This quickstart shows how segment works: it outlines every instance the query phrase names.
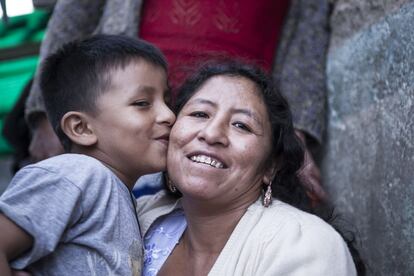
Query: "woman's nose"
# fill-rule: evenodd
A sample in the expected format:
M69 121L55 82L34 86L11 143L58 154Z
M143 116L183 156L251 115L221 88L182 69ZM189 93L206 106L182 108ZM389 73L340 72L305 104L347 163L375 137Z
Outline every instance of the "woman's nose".
M211 120L210 120L203 126L198 135L198 138L205 141L207 143L212 145L215 144L220 144L224 146L227 146L229 142L227 130L225 126L226 124L217 119L213 119Z

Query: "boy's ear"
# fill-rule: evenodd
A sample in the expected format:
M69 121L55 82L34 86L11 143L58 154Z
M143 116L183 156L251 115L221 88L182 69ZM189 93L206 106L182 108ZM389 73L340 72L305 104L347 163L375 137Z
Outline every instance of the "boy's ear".
M65 114L61 120L61 126L62 130L69 138L73 143L78 145L85 146L91 146L97 143L97 137L94 132L89 121L88 117L85 113L81 112L74 111L70 111Z

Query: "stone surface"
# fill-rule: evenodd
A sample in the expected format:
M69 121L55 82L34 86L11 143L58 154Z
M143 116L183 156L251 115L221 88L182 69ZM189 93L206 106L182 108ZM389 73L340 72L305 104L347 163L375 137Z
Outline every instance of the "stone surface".
M364 27L359 26L352 32L335 32L334 25L332 41L328 56L327 72L328 78L328 128L322 163L322 169L325 182L340 210L345 211L359 230L363 248L363 254L369 266L369 275L411 275L414 270L414 3L400 4L408 1L394 1L395 7L387 6L388 12L382 17L375 16L376 21ZM379 1L386 6L389 1ZM348 16L360 16L351 12ZM338 18L333 18L331 22L337 22Z
M391 13L399 9L406 3L412 2L414 0L330 0L334 5L334 7L331 18L332 32L331 44L336 46L353 35L360 30L374 24L386 15Z

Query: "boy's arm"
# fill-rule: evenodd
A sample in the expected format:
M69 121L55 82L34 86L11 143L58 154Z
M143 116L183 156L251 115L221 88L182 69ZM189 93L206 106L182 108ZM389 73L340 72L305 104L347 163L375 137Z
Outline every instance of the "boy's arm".
M3 216L0 223L0 251L3 250L3 263L8 261L12 269L23 269L34 263L53 252L57 247L67 228L80 218L82 211L81 201L83 192L75 185L62 176L54 167L59 167L63 164L56 164L57 160L47 162L43 165L39 164L27 166L18 172L14 177L6 190L0 197L0 212ZM29 244L25 235L29 235ZM60 158L61 162L67 158Z
M9 261L15 258L29 249L30 249L33 243L33 238L27 233L4 215L0 214L0 273L2 275L12 275L11 270L9 265Z

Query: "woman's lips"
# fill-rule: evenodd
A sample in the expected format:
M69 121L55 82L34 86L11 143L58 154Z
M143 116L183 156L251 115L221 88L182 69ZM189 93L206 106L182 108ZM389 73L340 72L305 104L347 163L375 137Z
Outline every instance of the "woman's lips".
M193 153L187 156L187 158L191 160L193 162L198 163L205 164L218 169L222 169L227 168L227 165L218 157L213 154L209 153L201 152L196 152L198 153Z

